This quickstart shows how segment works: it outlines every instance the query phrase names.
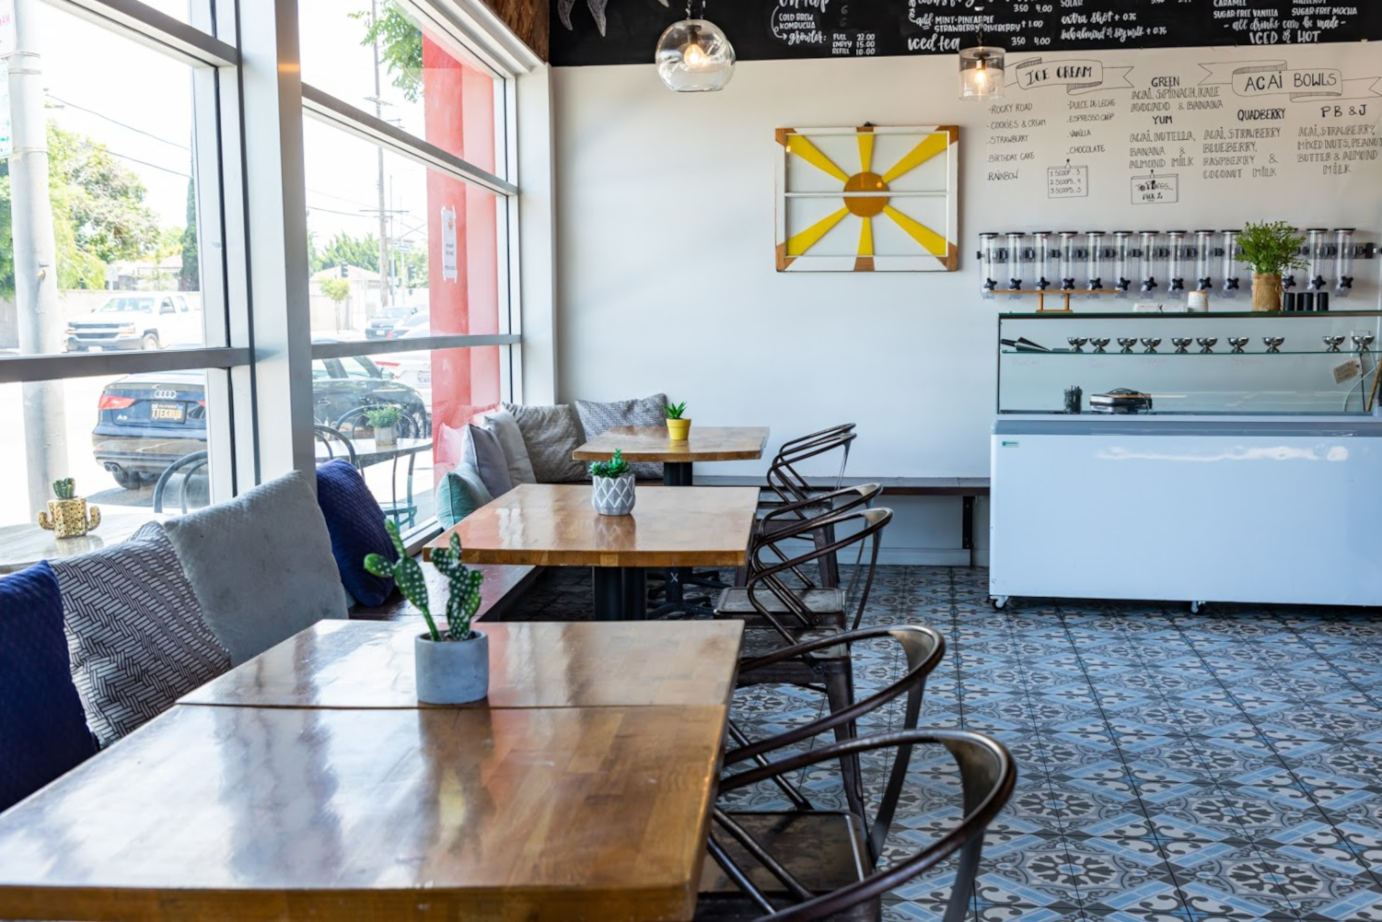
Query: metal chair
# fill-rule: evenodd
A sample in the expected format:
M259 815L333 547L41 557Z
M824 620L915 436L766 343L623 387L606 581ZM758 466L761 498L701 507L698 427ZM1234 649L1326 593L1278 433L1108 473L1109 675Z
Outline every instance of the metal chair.
M190 510L189 499L189 489L192 478L198 472L205 472L208 465L208 452L204 449L181 456L161 472L155 484L152 500L153 512L163 513L167 493L176 478L180 475L179 490L180 511L185 514ZM204 487L209 486L208 478L204 474L200 481Z
M841 490L852 443L857 436L854 423L846 423L803 436L783 444L770 464L766 477L766 486L759 508L771 511L774 507L801 503L822 493ZM801 470L806 462L821 459L835 452L839 452L839 466L831 483L813 483ZM820 560L822 584L828 586L838 583L838 563L832 558L827 557ZM834 536L825 531L813 536L818 544L828 543Z
M886 638L895 640L906 658L907 669L899 678L860 701L834 711L824 718L758 741L751 741L732 714L729 721L729 735L733 745L725 753L722 763L726 768L751 759L759 765L768 765L766 755L833 731L839 741L857 736L857 721L865 715L876 711L905 693L907 697L899 730L916 729L927 677L943 659L946 646L942 635L930 628L916 625L898 625L857 630L783 648L771 654L740 663L740 678L757 672L768 673L784 662L821 655L831 656L852 655L855 644ZM841 766L848 802L853 810L862 811L863 795L857 761L846 760ZM808 797L789 781L779 777L774 781L797 809L814 809Z
M358 467L357 456L351 439L338 430L328 426L318 424L313 427L314 440L323 447L326 454L325 460L333 460L336 456L336 449L332 443L339 442L345 458L354 466ZM323 458L317 458L319 464Z
M391 459L387 459L391 465L391 501L381 503L382 510L403 529L416 522L418 507L414 498L413 483L416 460L416 451L395 454ZM368 437L373 437L373 427L368 420L367 413L393 404L361 405L340 416L332 427L348 440L364 437L361 433L368 433ZM405 412L403 407L397 407L402 413L397 424L397 437L407 439L424 439L425 425ZM405 495L400 500L397 482L399 460L406 456ZM352 449L352 463L363 471L363 466Z
M872 483L840 488L805 499L775 506L755 523L750 545L750 563L756 550L765 544L781 559L783 554L772 540L786 530L798 529L797 535L802 536L799 529L800 523L815 518L822 518L861 507L868 507L882 492L881 484ZM737 571L735 586L745 586L750 567L746 565ZM814 588L815 583L802 572L795 575L806 585ZM834 536L829 529L822 529L819 537L828 540ZM808 537L813 544L818 543L816 534ZM828 573L822 573L823 584ZM838 571L834 582L838 586Z
M732 812L716 807L707 847L715 865L704 875L695 918L700 922L757 919L761 922L808 922L812 920L879 920L883 895L959 853L959 861L944 917L945 922L960 922L969 910L986 830L1011 796L1018 771L1006 747L985 735L964 731L911 730L850 740L734 774L719 783L721 795L829 761L892 750L893 756L886 783L872 820L844 811ZM878 859L894 818L913 752L916 746L943 746L958 765L963 796L963 816L910 858L888 867L880 867Z

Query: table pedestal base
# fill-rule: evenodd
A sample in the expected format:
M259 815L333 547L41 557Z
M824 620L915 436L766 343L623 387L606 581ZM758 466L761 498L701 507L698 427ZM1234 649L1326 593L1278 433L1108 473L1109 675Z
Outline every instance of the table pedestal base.
M594 607L597 619L608 621L643 620L646 616L646 578L644 569L635 567L595 567L593 572Z

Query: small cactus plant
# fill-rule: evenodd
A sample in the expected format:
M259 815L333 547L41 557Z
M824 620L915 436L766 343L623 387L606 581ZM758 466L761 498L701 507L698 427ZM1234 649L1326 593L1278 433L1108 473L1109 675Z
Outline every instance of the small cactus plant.
M452 534L450 548L436 551L432 556L433 563L448 580L447 627L445 634L440 631L432 614L426 581L419 562L408 556L395 522L387 521L385 526L398 557L394 562L380 554L370 554L364 559L365 570L377 576L394 578L403 596L420 610L428 626L431 639L436 642L469 640L472 635L471 622L481 603L480 587L484 574L468 569L460 560L461 547L458 535Z
M72 500L75 496L75 483L73 478L64 478L53 482L52 487L54 493L57 498L61 500Z
M590 466L590 472L593 476L616 479L629 472L629 465L623 458L621 449L617 449L610 460L593 462Z

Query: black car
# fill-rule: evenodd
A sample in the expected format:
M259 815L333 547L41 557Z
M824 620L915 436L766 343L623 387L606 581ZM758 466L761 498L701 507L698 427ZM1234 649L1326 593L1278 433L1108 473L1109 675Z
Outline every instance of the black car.
M157 479L164 469L181 457L206 448L206 420L204 374L200 372L169 372L128 375L106 385L98 401L98 422L93 432L94 457L113 475L119 485L129 490ZM430 414L422 397L414 388L388 377L367 357L351 357L312 361L315 422L334 427L361 407L391 404L402 408L413 432L430 433Z
M381 310L373 317L365 330L366 339L390 339L396 337L396 328L418 312L418 307L388 307Z

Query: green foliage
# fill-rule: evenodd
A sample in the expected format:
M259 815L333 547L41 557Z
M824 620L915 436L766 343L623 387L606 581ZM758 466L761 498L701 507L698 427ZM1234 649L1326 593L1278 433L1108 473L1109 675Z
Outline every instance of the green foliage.
M365 23L366 30L360 44L367 47L378 41L380 59L391 75L393 85L400 90L409 102L417 102L422 92L423 46L421 30L397 5L387 0L381 6L379 18L373 20L369 9L348 14L352 18Z
M461 545L459 536L452 533L449 548L433 551L431 558L433 565L448 579L449 591L447 606L447 619L448 627L446 639L453 641L464 641L472 638L471 622L481 603L480 587L484 577L483 573L471 570L461 562Z
M613 458L607 461L598 461L590 464L590 473L594 476L615 479L627 474L630 470L629 465L623 458L621 449L616 449Z
M319 281L319 287L323 294L332 301L337 303L345 301L350 296L351 285L348 279L334 278L326 278Z
M200 291L199 256L199 248L197 232L197 216L194 181L189 177L188 186L186 216L186 224L181 237L181 257L182 261L179 279L179 291Z
M371 427L376 429L391 427L397 424L402 416L402 412L398 406L390 405L365 409L365 415Z
M678 404L670 404L664 407L664 412L667 419L682 419L687 405L685 401Z
M1240 234L1239 241L1244 260L1257 274L1280 274L1289 270L1306 268L1307 263L1300 251L1305 242L1304 235L1297 234L1289 223L1278 221L1276 222L1248 223Z
M107 262L151 256L158 241L158 227L153 213L145 203L145 188L136 174L121 164L105 146L48 122L47 129L49 156L49 194L53 223L59 288L104 288ZM12 187L8 161L0 161L0 296L13 297L15 283L13 250Z
M73 478L64 478L53 482L52 487L54 493L57 498L61 500L69 500L74 498L75 494L75 486Z
M311 272L315 273L325 269L344 265L361 267L372 272L379 272L379 251L378 238L371 234L355 237L339 232L319 251L314 241L309 238L309 263ZM410 287L425 285L428 277L427 252L415 250L404 253L395 248L390 250L392 269L403 274L403 281Z
M382 555L376 553L368 554L364 561L364 567L369 573L381 577L392 577L406 599L420 610L428 626L433 641L441 641L442 637L430 612L428 589L420 564L407 554L396 523L390 520L386 522L385 526L398 557L397 561L392 562Z

